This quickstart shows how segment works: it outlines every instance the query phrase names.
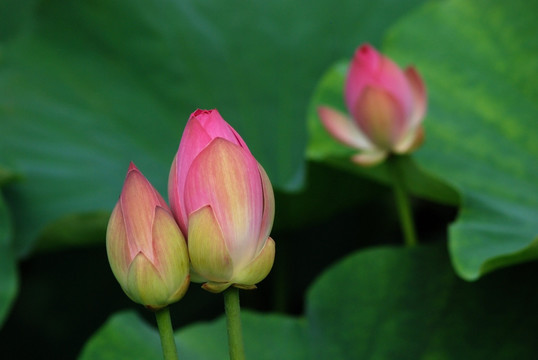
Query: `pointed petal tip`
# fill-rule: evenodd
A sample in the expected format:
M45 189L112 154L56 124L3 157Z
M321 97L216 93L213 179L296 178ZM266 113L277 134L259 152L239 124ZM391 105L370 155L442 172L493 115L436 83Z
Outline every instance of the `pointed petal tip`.
M365 66L368 68L376 68L380 61L382 57L375 47L374 47L368 43L364 43L358 47L355 52L352 62L352 66Z
M139 171L138 169L135 165L133 161L130 161L128 169L128 173L132 171Z
M367 43L363 43L357 48L355 52L356 56L367 56L371 55L372 52L377 53L377 51L371 44Z

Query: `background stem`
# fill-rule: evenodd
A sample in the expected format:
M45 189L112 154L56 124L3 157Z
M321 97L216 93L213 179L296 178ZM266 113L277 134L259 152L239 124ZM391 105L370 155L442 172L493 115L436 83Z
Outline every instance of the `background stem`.
M418 242L415 231L413 217L411 208L403 177L398 164L398 156L391 156L387 161L387 165L389 169L397 208L401 227L404 237L404 241L407 246L414 246L418 244Z
M242 335L240 312L239 293L239 289L230 286L224 293L225 312L226 314L229 350L230 358L232 360L243 360L245 359Z
M174 338L173 330L170 317L169 307L167 306L155 312L158 327L160 336L163 353L164 360L177 360L178 356Z

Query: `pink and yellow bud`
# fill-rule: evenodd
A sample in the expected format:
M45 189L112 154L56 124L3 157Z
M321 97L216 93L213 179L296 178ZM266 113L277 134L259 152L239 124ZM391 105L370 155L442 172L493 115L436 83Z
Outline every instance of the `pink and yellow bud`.
M378 53L372 46L365 44L358 48L351 63L348 73L345 88L345 101L351 118L329 107L323 106L318 109L318 113L328 132L341 142L362 152L352 158L358 164L371 165L380 162L390 153L402 154L411 152L422 143L423 137L422 123L426 109L426 93L425 86L419 74L413 67L409 67L402 71L394 62Z
M188 288L189 282L189 263L188 252L185 240L165 201L132 162L129 167L120 197L111 215L108 226L106 238L108 258L113 272L125 293L134 301L152 309L159 309L177 301L183 297Z
M169 181L169 195L173 212L182 229L187 232L188 247L193 271L193 281L204 282L203 288L213 292L220 292L232 285L242 288L252 288L267 276L273 265L275 253L275 243L269 236L274 216L274 197L271 184L264 170L255 159L237 132L225 122L216 110L205 111L198 110L191 115L187 124L176 156L172 165Z

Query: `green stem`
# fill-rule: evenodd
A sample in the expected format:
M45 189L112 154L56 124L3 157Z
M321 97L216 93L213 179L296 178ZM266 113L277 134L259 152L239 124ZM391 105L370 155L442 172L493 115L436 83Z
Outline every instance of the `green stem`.
M404 237L405 244L410 247L417 245L418 243L415 231L413 217L411 208L403 177L399 168L398 160L397 156L393 156L388 159L387 164L389 168L394 192L396 204L398 212L401 227Z
M173 330L171 321L170 316L169 307L167 306L155 312L155 313L160 336L163 353L164 360L177 360L178 356L174 338Z
M230 286L224 293L225 312L226 314L229 350L230 360L243 360L245 359L242 335L240 313L239 293L239 289Z

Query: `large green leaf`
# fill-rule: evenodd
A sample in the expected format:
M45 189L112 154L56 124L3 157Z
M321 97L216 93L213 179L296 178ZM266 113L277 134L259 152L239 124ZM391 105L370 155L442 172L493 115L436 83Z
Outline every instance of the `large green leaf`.
M12 230L11 216L4 200L3 194L0 188L0 328L1 328L16 295L18 286L17 273L15 258L12 242L13 235Z
M531 315L538 300L538 289L533 284L538 264L527 265L490 275L471 284L454 275L444 243L415 248L382 247L354 253L327 270L314 282L307 295L305 318L274 315L262 315L245 310L242 315L245 345L248 359L386 359L532 359L538 350L533 331L538 325L538 318ZM136 358L141 359L156 358L159 351L157 330L148 330L148 325L131 313L120 313L113 316L87 343L80 358L84 360ZM226 358L227 350L225 322L222 317L214 321L187 326L175 333L181 358L213 360ZM137 347L128 348L135 342Z
M459 0L423 8L393 29L387 43L388 52L404 62L414 61L424 75L429 88L430 100L429 120L426 124L428 142L422 151L417 152L417 161L425 168L457 187L462 192L463 206L457 221L450 227L450 248L453 262L458 272L467 279L475 279L483 273L499 267L538 257L537 243L538 239L538 149L536 120L538 116L538 81L534 75L538 72L538 25L534 16L538 11L538 3L523 0L511 1L466 1Z
M156 359L162 353L159 335L157 331L146 323L138 316L132 312L123 312L112 316L101 329L98 334L90 339L80 357L87 360L100 359L104 360L108 359L113 360L148 359Z
M159 190L165 191L169 165L178 145L182 128L189 114L197 108L218 108L226 119L241 133L278 189L296 189L301 186L303 175L303 156L306 138L303 120L310 92L321 72L334 60L350 53L357 43L365 39L378 43L386 28L422 0L407 1L389 0L374 2L347 0L336 6L329 0L305 1L167 1L80 1L57 0L39 2L10 0L3 3L0 13L2 52L0 68L0 164L10 162L26 177L9 191L17 232L17 252L24 255L31 249L33 240L47 224L73 213L86 213L89 219L95 220L94 211L110 210L119 193L128 162L133 160Z
M414 63L424 77L428 88L429 106L426 122L426 142L413 157L419 168L426 170L432 176L457 189L461 196L461 210L457 220L450 228L449 245L454 266L462 277L472 280L491 270L538 257L538 168L535 163L538 156L536 121L538 114L538 87L534 76L538 71L538 25L533 16L538 10L538 3L521 0L512 2L454 0L425 5L391 29L385 50L402 65ZM310 126L313 132L309 153L311 157L331 161L331 156L340 157L349 155L349 150L331 142L318 123L316 115L310 117ZM325 76L314 99L316 103L328 103L340 108L345 69L340 64ZM416 193L433 198L430 186L418 186L418 192L411 183L410 188Z
M479 359L533 359L538 349L538 345L532 335L538 323L538 318L527 315L533 312L538 296L538 291L533 285L533 274L537 268L536 264L495 274L473 283L468 283L456 277L451 268L446 250L442 245L420 247L415 249L397 248L378 248L354 254L338 264L321 276L309 291L306 314L308 321L310 347L316 359Z
M100 331L89 340L78 359L83 360L130 359L149 360L157 358L161 352L159 336L156 330L148 326L142 319L132 312L123 312L115 315L106 323ZM286 359L295 360L308 359L306 351L306 339L304 335L303 322L298 319L277 315L263 315L243 310L242 320L246 357L250 359L268 360L277 359ZM175 336L180 359L197 360L226 359L228 354L225 318L221 317L215 321L197 324L186 327L177 332ZM136 346L130 345L136 342Z

